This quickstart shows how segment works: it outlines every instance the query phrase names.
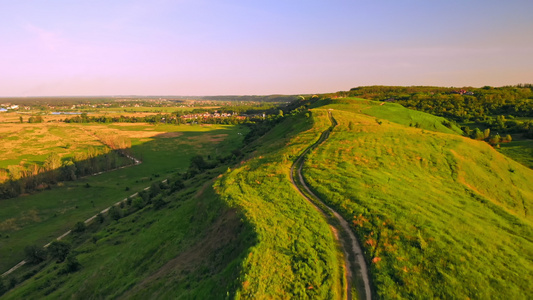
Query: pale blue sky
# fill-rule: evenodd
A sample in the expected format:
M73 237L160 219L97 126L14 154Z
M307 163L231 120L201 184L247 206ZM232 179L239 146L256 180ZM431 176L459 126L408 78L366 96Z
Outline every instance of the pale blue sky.
M362 85L384 85L497 86L521 83L533 83L533 0L494 1L490 0L400 0L348 1L332 0L238 1L186 0L116 1L0 0L0 96L101 95L161 95L288 94L332 92Z

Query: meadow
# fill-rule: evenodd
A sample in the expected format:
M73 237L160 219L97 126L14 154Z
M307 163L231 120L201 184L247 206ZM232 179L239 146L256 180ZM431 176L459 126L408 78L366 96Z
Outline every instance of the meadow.
M527 299L533 297L529 279L533 277L533 219L530 212L533 201L533 171L499 153L485 142L476 141L439 128L440 118L428 115L419 118L410 111L394 105L365 100L341 99L323 107L331 110L338 123L329 139L309 155L304 168L305 179L320 196L351 222L364 247L375 289L380 298L480 298ZM396 111L389 122L387 111Z
M61 182L47 190L38 193L1 201L0 220L0 272L4 272L24 258L23 250L26 245L43 245L70 229L76 222L85 220L105 208L150 185L153 180L161 180L176 172L182 172L187 169L191 157L199 154L217 156L228 155L242 140L248 129L244 127L224 125L194 126L150 125L146 124L70 125L64 128L72 128L73 133L84 131L83 135L65 136L92 139L87 132L103 135L121 135L130 138L132 146L129 150L135 158L142 160L141 164L93 176L86 177L73 181ZM69 142L75 144L72 140L66 139L58 144ZM42 125L55 127L47 123ZM73 145L72 149L79 149Z

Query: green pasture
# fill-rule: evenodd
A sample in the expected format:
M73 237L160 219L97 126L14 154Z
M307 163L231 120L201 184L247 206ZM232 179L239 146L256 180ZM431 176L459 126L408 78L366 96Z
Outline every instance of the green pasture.
M0 258L0 272L4 272L23 259L23 250L26 245L43 245L70 229L77 222L88 218L107 207L150 185L153 180L161 180L173 173L185 171L192 156L199 154L214 157L227 155L240 144L248 129L244 127L225 125L197 126L145 125L131 127L119 127L123 134L134 134L134 131L152 131L164 133L151 137L133 138L131 151L135 157L142 159L143 163L98 175L86 177L72 182L66 182L47 190L34 194L0 201ZM94 125L83 125L89 127Z
M339 123L327 141L310 154L304 168L305 179L320 196L342 214L353 226L363 245L378 298L416 298L527 299L533 296L530 282L533 277L533 219L531 212L533 201L533 171L499 153L486 143L459 136L424 129L425 124L431 124L432 116L427 115L420 120L408 110L394 107L393 123L388 121L388 111L377 112L381 108L391 104L369 108L366 103L355 102L338 104L334 102L322 108L333 109L333 116ZM421 128L411 127L405 120L422 123ZM376 116L383 120L377 123Z
M504 143L500 144L500 148L498 150L502 153L508 156L527 167L533 169L533 139L524 139L517 135L513 135L513 141L508 143Z

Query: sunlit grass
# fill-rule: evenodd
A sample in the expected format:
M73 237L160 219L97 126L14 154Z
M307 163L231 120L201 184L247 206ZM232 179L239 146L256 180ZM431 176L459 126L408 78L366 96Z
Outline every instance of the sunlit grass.
M366 115L367 110L353 102L351 108L344 110L344 105L331 105L324 108L334 108L333 115L339 123L328 140L310 155L304 170L306 179L321 196L342 213L347 220L351 221L364 246L367 259L371 264L372 278L378 294L384 298L505 298L522 299L531 297L530 279L533 275L533 218L530 212L533 201L532 171L498 153L487 144L459 136L396 124L413 116L410 111L404 114L398 108L392 124L381 114ZM420 123L431 124L432 116L426 115ZM382 122L376 120L375 115L383 117Z

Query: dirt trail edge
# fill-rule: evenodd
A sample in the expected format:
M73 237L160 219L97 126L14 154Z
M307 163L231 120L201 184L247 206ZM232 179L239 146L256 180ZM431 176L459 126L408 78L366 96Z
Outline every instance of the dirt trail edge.
M359 296L358 299L372 299L369 276L367 267L362 250L355 236L348 223L343 217L330 207L325 204L321 199L312 192L305 182L301 172L305 158L308 152L316 147L327 139L337 123L329 110L328 115L332 125L322 133L319 139L314 144L310 146L296 159L291 168L290 178L293 184L303 197L315 207L326 219L331 227L340 232L341 239L336 233L335 238L341 243L344 254L346 266L346 290L345 295L347 299L352 299L351 290L352 279L355 274L356 284ZM329 217L327 213L331 214Z

